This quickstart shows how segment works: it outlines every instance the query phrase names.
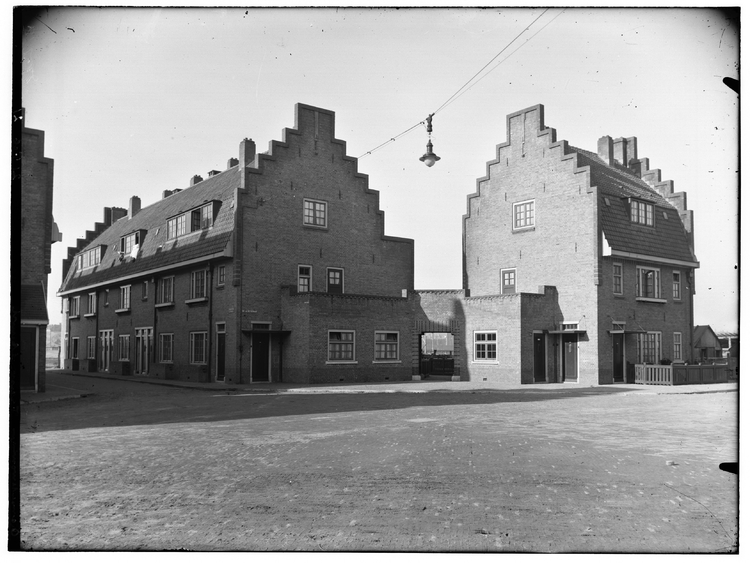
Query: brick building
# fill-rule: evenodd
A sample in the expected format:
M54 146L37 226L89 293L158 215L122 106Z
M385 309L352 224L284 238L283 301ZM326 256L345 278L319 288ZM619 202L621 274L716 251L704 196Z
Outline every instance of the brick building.
M486 176L478 180L476 193L469 196L464 221L464 288L470 296L501 295L535 291L541 285L557 287L557 304L546 312L544 322L521 332L520 337L534 353L518 358L524 366L533 357L533 379L522 376L523 381L576 381L586 384L604 384L626 380L628 364L692 359L691 337L693 322L694 269L699 266L692 250L693 213L687 209L685 193L674 193L672 181L662 181L660 170L650 169L648 159L638 159L636 138L600 138L596 154L557 140L555 130L544 125L544 106L538 105L507 116L508 140L497 147L497 158L488 164ZM497 371L500 380L517 377L517 370L505 370L499 359Z
M431 373L494 383L574 382L601 384L627 380L627 364L691 358L693 286L692 217L681 195L637 154L636 139L600 139L597 154L569 146L544 125L542 105L508 115L508 141L497 147L497 154L468 200L463 222L463 289L442 291L414 291L414 241L385 235L378 197L334 133L334 113L298 103L295 128L285 130L282 142L272 141L268 153L256 154L254 142L245 139L225 170L194 177L186 189L165 191L161 200L142 209L138 197L131 198L129 209L106 208L104 221L69 251L61 294L68 305L65 368L201 381L306 383L400 380Z
M255 143L247 138L240 143L238 158L230 158L224 171L210 171L205 179L194 175L188 188L163 192L163 199L142 209L139 197L131 197L129 209L105 208L105 221L70 250L60 293L67 305L66 368L198 381L257 382L280 381L305 383L335 380L405 379L411 377L411 365L401 359L401 341L407 333L414 268L413 241L384 235L384 214L379 208L379 193L368 188L368 177L357 172L357 160L346 155L344 142L334 138L334 112L297 104L295 129L285 129L282 142L272 141L268 153L256 154Z
M19 345L20 389L27 390L45 391L45 367L46 327L49 322L47 307L48 275L51 270L51 244L62 239L52 214L54 161L44 155L44 131L25 127L25 112L21 109L20 134L15 138L20 138L20 201L21 205L20 236L20 288L19 303L20 331L18 341Z

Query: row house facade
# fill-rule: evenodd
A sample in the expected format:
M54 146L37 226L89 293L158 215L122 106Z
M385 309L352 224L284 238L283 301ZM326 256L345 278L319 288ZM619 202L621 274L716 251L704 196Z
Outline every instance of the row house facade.
M692 251L692 214L686 207L686 198L637 155L637 139L602 137L595 153L572 147L544 124L544 106L534 106L507 116L508 138L468 199L463 222L463 289L439 291L414 291L414 241L386 235L378 197L334 133L334 113L298 103L294 128L285 130L282 142L272 141L267 153L256 154L254 142L245 138L224 171L193 178L189 188L164 192L162 200L141 209L139 198L131 198L129 209L105 208L105 221L70 250L60 294L67 305L66 368L198 381L308 383L401 380L429 375L434 368L457 379L505 383L571 382L592 385L626 381L631 364L691 360L693 273L698 264Z

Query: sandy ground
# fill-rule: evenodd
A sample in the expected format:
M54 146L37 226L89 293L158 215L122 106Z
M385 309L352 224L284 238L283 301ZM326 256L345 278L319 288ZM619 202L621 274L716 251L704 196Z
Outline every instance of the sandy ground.
M25 550L131 550L374 551L727 553L738 550L738 476L719 470L718 463L737 460L737 393L655 395L603 388L547 389L543 387L491 392L289 395L185 390L130 383L61 376L52 383L92 393L84 398L22 406L21 428L21 537Z

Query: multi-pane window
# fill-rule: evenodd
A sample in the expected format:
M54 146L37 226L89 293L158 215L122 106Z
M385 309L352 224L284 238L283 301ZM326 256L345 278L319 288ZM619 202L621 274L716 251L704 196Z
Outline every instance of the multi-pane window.
M534 208L535 204L534 200L530 200L513 204L513 229L520 229L535 226L535 217Z
M120 286L120 293L119 310L130 310L130 303L131 287L130 285Z
M497 333L494 331L484 331L480 332L474 332L474 361L495 361L497 358Z
M96 336L87 336L87 359L96 359L96 345L97 343Z
M173 353L174 335L171 333L159 333L159 361L162 363L169 363L173 362Z
M661 355L661 332L648 332L644 333L638 334L637 345L637 354L639 363L656 364L659 362Z
M120 248L121 252L125 255L130 255L134 246L139 244L140 240L139 232L135 232L121 238Z
M172 239L180 236L185 234L186 230L186 218L184 214L179 216L172 218L167 221L167 240Z
M678 361L683 359L682 354L682 333L676 331L673 335L673 360Z
M190 298L195 299L206 298L206 270L199 270L191 273L191 279Z
M207 342L207 332L190 332L190 364L206 364L207 362L206 358Z
M69 305L69 317L78 317L80 313L80 296L77 296L70 298Z
M149 282L147 281L143 281L141 286L142 290L141 289L142 294L141 296L142 300L146 300L148 299L149 287Z
M79 260L79 267L82 269L88 268L96 265L100 263L101 259L101 247L97 247L84 252L80 255Z
M654 208L653 204L648 203L636 200L631 200L631 222L649 226L653 226L654 222Z
M88 294L87 305L87 314L92 316L96 314L97 302L96 294L97 293L93 292Z
M297 286L298 292L311 292L312 266L298 266L298 284Z
M672 278L672 292L673 300L681 300L682 293L681 280L681 273L674 270Z
M221 287L225 285L226 267L222 265L218 267L217 274L217 285Z
M354 349L355 339L355 335L354 331L329 331L328 336L328 361L354 361L355 357Z
M399 359L399 332L384 332L375 332L375 352L374 359L377 361L393 361Z
M170 304L174 302L174 276L162 278L158 281L157 289L157 304Z
M613 263L613 293L620 296L623 292L623 269L622 264L618 263Z
M506 270L501 270L501 294L512 294L516 293L516 269L508 269Z
M77 337L73 337L71 341L72 348L71 349L71 359L78 359L79 349L79 338Z
M326 202L304 199L303 204L303 224L312 226L325 227L327 226L327 206Z
M191 231L197 231L211 227L213 223L213 204L207 204L191 212Z
M130 335L118 335L118 359L121 361L129 361L130 357Z
M327 271L327 293L342 294L343 292L344 276L344 272L342 269L334 268L328 268Z
M636 293L637 297L656 299L661 299L660 270L658 269L643 267L638 267L637 270L638 275Z

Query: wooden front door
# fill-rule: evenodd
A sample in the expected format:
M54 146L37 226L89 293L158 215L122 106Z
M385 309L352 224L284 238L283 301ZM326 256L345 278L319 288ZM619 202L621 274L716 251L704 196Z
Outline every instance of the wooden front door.
M252 349L251 382L266 382L270 381L269 363L270 357L270 334L265 334L261 332L254 332L252 335Z
M623 357L624 337L624 333L612 333L612 339L613 345L612 349L613 353L613 382L624 382L625 379L624 374L624 361Z
M533 337L534 339L534 382L546 382L546 369L545 338L543 333L534 333Z
M578 382L578 338L577 334L565 334L563 337L563 381Z

